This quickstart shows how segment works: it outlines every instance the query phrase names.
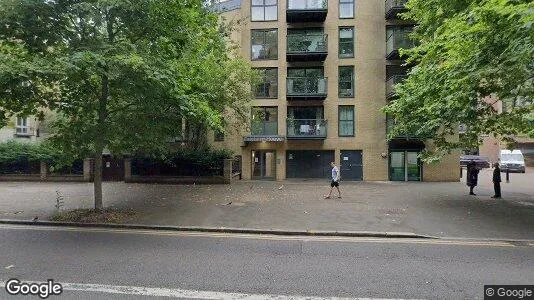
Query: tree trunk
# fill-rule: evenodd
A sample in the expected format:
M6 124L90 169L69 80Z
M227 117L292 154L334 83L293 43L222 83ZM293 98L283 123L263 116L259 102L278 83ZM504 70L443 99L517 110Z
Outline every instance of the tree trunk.
M102 182L102 161L103 143L96 142L96 146L94 163L95 161L94 170L94 192L95 210L99 211L103 209L103 205ZM96 138L99 139L101 138Z
M94 190L95 210L99 211L103 209L102 180L102 153L105 147L106 131L106 125L105 123L108 117L107 104L109 96L109 79L107 75L107 67L103 67L106 73L102 76L102 85L101 98L99 99L98 120L96 125L98 129L98 134L95 138L95 159L94 182Z

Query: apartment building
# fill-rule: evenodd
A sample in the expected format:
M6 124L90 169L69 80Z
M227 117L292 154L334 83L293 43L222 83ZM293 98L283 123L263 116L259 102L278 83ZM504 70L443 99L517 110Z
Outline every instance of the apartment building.
M402 136L390 141L386 139L387 125L394 123L379 110L395 98L394 85L403 79L407 71L401 64L398 49L413 46L407 35L414 25L398 19L398 14L404 10L404 0L282 0L230 0L219 3L217 9L224 20L245 20L239 28L233 32L231 38L241 46L241 54L262 74L262 82L256 88L251 111L249 129L242 132L233 130L209 135L210 142L214 147L229 148L242 157L242 174L244 179L279 180L290 178L329 178L331 160L340 165L342 180L393 181L459 181L459 153L453 153L438 164L424 165L418 158L419 151L432 146L408 136Z
M31 141L35 141L39 140L43 138L42 129L42 124L38 121L36 117L32 116L28 116L24 117L20 116L14 116L9 119L6 126L0 128L0 143L8 140Z

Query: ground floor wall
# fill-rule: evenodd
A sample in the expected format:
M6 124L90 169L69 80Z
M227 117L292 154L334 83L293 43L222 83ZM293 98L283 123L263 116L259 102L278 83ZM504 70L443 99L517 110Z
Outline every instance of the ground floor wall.
M271 179L280 180L285 180L288 176L287 155L292 152L301 150L312 150L330 152L334 153L334 160L337 166L341 165L343 157L341 155L342 151L346 151L351 150L355 152L361 151L362 159L362 172L364 181L390 181L389 170L388 150L379 146L358 148L353 146L339 147L327 147L320 141L286 141L284 142L254 142L243 145L241 149L242 163L242 178L246 180L254 179L253 173L253 160L258 158L253 156L253 152L264 151L272 151L275 155L275 176ZM460 177L459 160L460 152L453 152L452 154L445 157L441 162L433 164L421 164L421 173L422 181L459 181ZM323 168L323 165L317 165L316 168ZM317 159L318 164L323 161ZM343 173L341 171L343 180L345 180ZM309 164L302 166L309 167Z

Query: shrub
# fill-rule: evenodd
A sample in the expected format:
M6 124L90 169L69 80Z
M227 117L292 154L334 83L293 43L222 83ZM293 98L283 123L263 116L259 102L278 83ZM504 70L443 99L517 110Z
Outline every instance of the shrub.
M46 162L55 169L61 169L71 165L75 158L64 153L47 142L41 142L37 143L29 142L22 142L14 140L4 142L0 143L0 173L6 174L17 173L40 173L40 162L42 161Z
M138 175L157 175L180 176L203 176L222 175L223 171L223 160L232 157L232 152L226 149L218 150L213 150L208 148L202 150L184 149L164 154L137 154L132 160L132 173Z

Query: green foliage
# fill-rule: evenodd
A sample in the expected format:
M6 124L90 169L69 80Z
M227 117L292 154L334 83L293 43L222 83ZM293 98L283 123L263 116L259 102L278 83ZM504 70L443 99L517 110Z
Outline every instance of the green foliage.
M35 169L41 162L47 162L50 167L58 169L71 165L75 158L72 156L63 152L59 149L55 148L51 143L45 142L39 143L21 142L12 140L0 143L0 166L4 167L9 174L9 169L17 169L17 166L34 166Z
M228 27L219 25L217 15L204 9L201 0L184 1L180 0L153 1L105 0L55 1L35 0L5 0L0 5L0 110L6 117L14 113L35 114L40 108L45 107L57 112L58 119L53 126L55 133L52 138L66 151L82 155L105 147L114 153L164 150L167 146L166 140L170 137L180 137L182 118L194 123L202 124L207 128L222 129L225 124L224 112L230 108L243 118L247 115L249 101L252 97L250 85L254 75L249 65L241 59L232 59L232 50L226 40Z
M133 157L133 173L143 175L173 175L177 176L184 175L221 175L224 159L232 158L233 154L232 151L225 149L215 149L205 148L200 150L188 148L184 148L176 151L170 151L165 153L153 154L147 154L139 153ZM156 174L151 174L151 172L159 172Z
M407 79L396 87L398 98L383 109L396 119L396 125L389 135L390 138L410 131L419 136L430 136L436 149L427 158L432 161L453 149L478 147L481 134L491 134L510 142L513 136L527 134L534 137L533 119L534 103L534 67L534 3L527 0L409 0L407 4L410 11L403 16L417 22L413 37L420 42L418 47L400 52L407 57L407 63L414 66ZM451 139L457 132L459 124L465 124L468 131L459 139ZM497 100L501 100L503 105L502 114L496 108Z

